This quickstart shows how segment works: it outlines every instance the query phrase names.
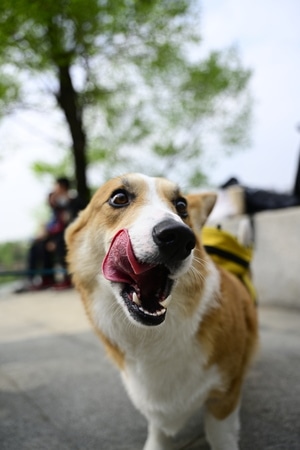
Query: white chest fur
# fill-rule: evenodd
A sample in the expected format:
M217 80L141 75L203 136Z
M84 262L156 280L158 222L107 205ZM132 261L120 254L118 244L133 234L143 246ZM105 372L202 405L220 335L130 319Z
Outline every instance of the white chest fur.
M172 298L165 322L157 327L149 328L132 324L127 318L121 305L117 303L108 283L101 281L102 290L94 293L94 319L96 324L111 341L118 346L125 356L125 368L122 374L123 380L129 395L134 404L151 423L158 425L167 434L175 434L183 425L192 412L200 407L211 389L222 386L221 377L216 366L206 367L207 358L196 335L200 323L207 310L217 305L211 303L212 291L216 289L218 282L216 273L211 272L196 313L191 317L187 317L183 319L180 305L182 300L176 298L176 293Z
M167 434L173 435L183 426L190 414L202 405L208 393L212 388L221 384L220 376L216 367L204 369L205 358L197 341L184 342L179 339L181 330L179 328L178 333L179 337L163 342L155 339L153 343L155 349L144 348L143 352L133 357L128 358L126 362L126 369L123 374L123 380L130 397L137 408L144 414L148 421L160 428Z

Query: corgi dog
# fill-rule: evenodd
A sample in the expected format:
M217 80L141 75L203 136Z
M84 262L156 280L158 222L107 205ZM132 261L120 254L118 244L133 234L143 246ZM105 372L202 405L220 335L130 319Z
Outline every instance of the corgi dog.
M213 193L183 195L177 185L163 178L154 178L139 174L128 174L110 180L98 189L89 204L67 230L68 263L74 284L80 293L89 319L109 354L120 370L124 384L133 404L148 420L148 435L143 450L167 450L173 448L176 436L193 413L203 405L206 437L212 450L237 450L239 433L239 409L242 384L258 340L256 309L248 291L238 278L214 264L201 244L201 229L214 205L217 196Z

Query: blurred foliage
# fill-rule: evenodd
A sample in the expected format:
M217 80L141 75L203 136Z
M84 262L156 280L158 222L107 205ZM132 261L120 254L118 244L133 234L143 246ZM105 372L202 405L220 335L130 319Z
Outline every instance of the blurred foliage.
M28 242L18 241L14 242L10 242L0 243L0 270L8 270L24 268L27 254L28 246Z
M28 248L28 242L16 241L18 242L10 242L0 243L0 274L7 271L20 270L25 270ZM19 278L9 275L0 276L0 284L2 284Z
M33 164L32 167L37 176L42 176L45 174L50 174L54 180L62 175L72 178L74 175L74 171L72 170L71 159L69 154L68 154L59 161L59 162L54 164L48 163L42 161L38 161Z
M0 118L5 116L5 115L9 114L11 107L19 100L20 96L20 87L17 80L11 79L8 73L1 69L0 65Z
M78 174L78 161L74 163L76 136L74 130L81 128L82 149L87 156L87 164L97 170L99 178L103 179L120 172L137 170L152 174L164 173L175 179L184 176L186 185L197 185L207 176L207 168L202 165L203 155L208 152L219 156L221 150L228 152L248 144L251 117L251 101L248 89L250 71L244 68L235 49L216 51L203 55L201 45L199 1L194 0L55 0L2 0L0 4L0 67L12 73L8 85L5 77L0 83L0 110L30 104L23 79L30 80L32 90L41 85L34 80L47 79L47 89L40 90L40 95L52 95L57 101L57 106L63 109L73 143L71 152L54 167L40 162L34 165L36 173L62 173L62 169L69 175ZM78 123L72 126L70 113L61 103L62 94L71 95L72 103ZM71 78L67 88L61 84L62 70ZM41 102L35 100L35 107L42 107ZM206 136L213 136L209 145Z

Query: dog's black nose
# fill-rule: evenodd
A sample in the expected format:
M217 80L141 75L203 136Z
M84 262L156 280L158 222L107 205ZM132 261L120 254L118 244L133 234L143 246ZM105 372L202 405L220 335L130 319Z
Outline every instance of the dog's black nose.
M168 219L157 224L153 229L152 233L153 239L159 248L161 257L163 258L163 262L178 260L183 260L189 256L196 243L195 235L189 227L172 219Z

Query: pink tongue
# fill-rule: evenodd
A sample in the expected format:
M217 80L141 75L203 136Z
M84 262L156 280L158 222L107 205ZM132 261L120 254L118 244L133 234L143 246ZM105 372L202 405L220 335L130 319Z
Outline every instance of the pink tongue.
M111 281L118 282L132 283L132 281L137 282L139 275L148 270L153 266L141 263L135 257L127 229L121 229L114 237L102 264L102 270L105 278Z

